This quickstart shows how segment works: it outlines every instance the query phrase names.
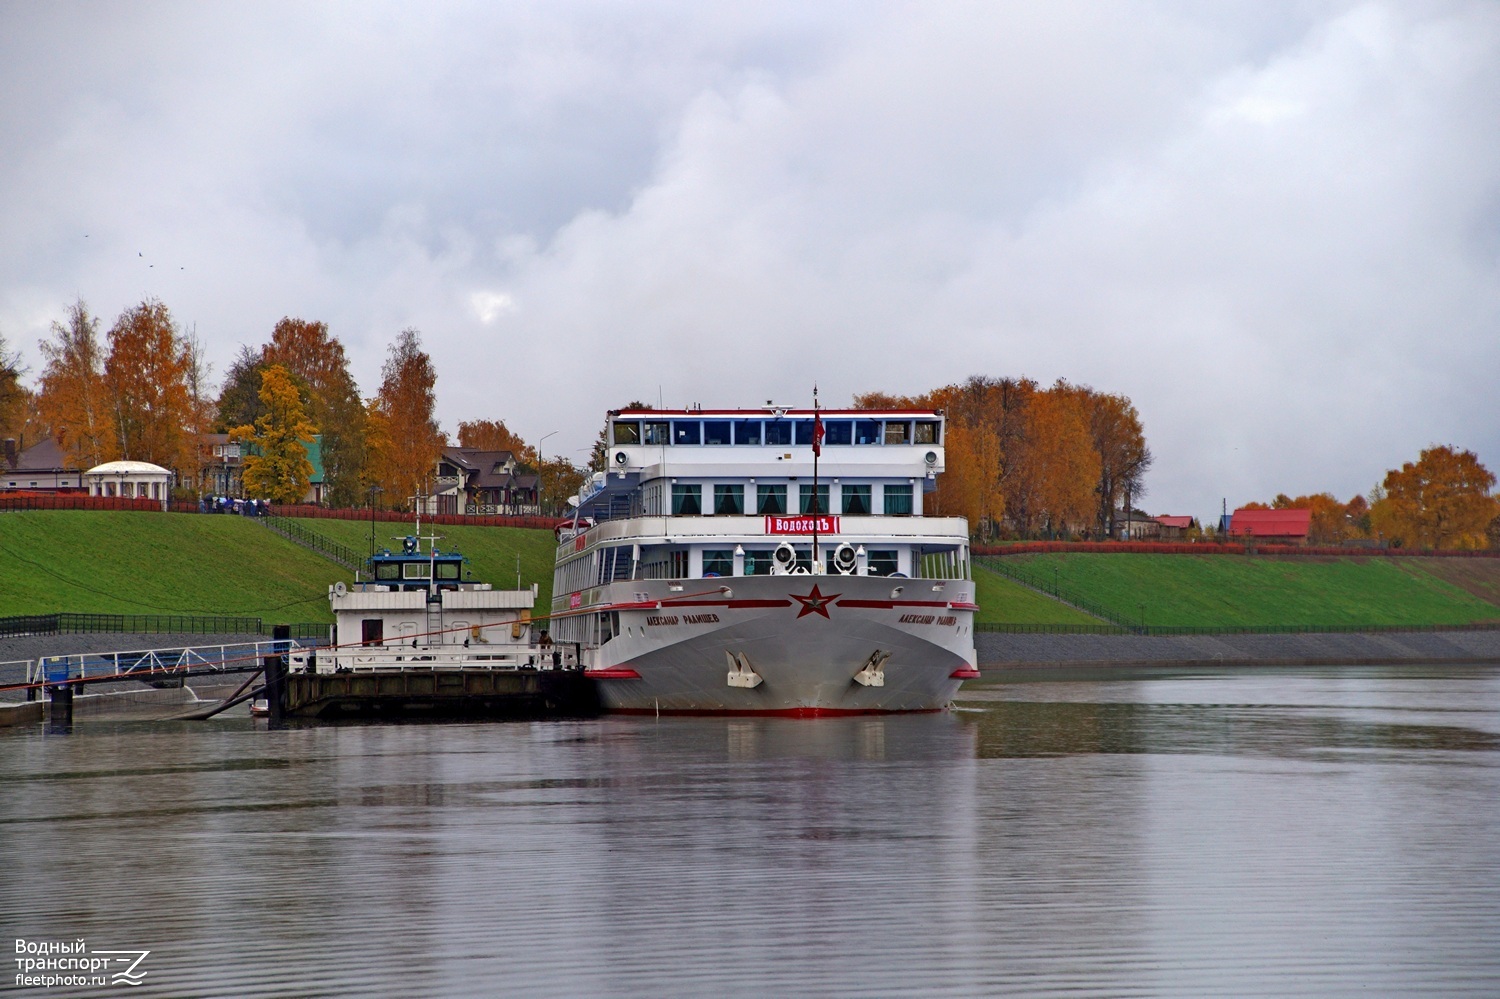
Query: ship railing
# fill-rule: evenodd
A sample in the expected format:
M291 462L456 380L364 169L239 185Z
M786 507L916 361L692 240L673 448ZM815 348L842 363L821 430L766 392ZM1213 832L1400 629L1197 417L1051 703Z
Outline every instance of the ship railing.
M451 670L544 671L582 669L580 649L573 645L555 645L548 650L537 645L490 651L480 647L461 648L426 647L353 647L334 651L319 650L305 657L293 657L292 670L315 672L319 674Z

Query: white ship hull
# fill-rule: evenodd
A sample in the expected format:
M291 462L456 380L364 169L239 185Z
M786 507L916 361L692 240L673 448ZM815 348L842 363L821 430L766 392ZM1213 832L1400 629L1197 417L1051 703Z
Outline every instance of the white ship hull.
M963 679L974 674L973 583L968 581L825 575L774 575L770 576L618 582L591 591L594 605L578 609L580 614L618 613L619 632L596 650L588 674L599 680L601 702L609 710L632 712L777 714L798 716L941 710L949 707Z

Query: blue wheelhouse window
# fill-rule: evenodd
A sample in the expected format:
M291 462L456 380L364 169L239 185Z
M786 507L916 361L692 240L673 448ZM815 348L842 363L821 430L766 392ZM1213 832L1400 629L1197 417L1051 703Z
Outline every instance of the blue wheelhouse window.
M737 420L734 425L734 444L739 445L758 445L762 443L762 423L758 420Z
M699 421L673 421L673 443L679 445L697 445L701 442Z
M800 446L812 445L813 429L813 420L798 420L794 421L795 429L795 443Z
M881 444L881 422L877 420L856 420L854 424L854 442L861 445L876 444Z
M669 444L671 440L669 426L666 422L648 422L644 423L644 443L648 445L664 445Z
M708 445L731 445L731 421L725 420L704 420L703 425L703 444Z
M792 444L794 422L786 420L766 421L764 428L764 443L768 445L785 446Z
M853 432L852 420L826 420L824 424L825 433L824 444L829 445L848 445L852 443L853 437Z

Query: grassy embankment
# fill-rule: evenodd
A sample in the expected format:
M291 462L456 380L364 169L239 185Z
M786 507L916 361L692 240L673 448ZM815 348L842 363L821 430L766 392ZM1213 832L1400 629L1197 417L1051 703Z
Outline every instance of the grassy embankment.
M0 616L61 612L257 616L271 622L331 622L326 595L328 584L348 576L348 572L243 517L108 511L0 512Z
M65 611L88 613L245 615L272 621L328 621L327 585L350 575L345 569L294 545L249 519L239 517L91 511L39 511L0 514L0 616ZM1008 556L1007 560L1122 621L1156 626L1419 625L1500 622L1500 559L1257 557L1080 553ZM438 528L442 547L457 548L470 558L474 578L512 587L519 555L522 582L540 584L539 613L549 606L554 543L549 531L464 526ZM1099 620L987 570L980 558L975 572L981 622L1007 624L1100 624ZM300 523L361 553L369 548L368 522L307 519ZM384 546L402 532L402 524L377 523L376 540Z
M57 612L258 616L269 622L331 622L326 590L333 581L350 579L348 570L290 542L252 520L244 517L102 511L0 512L0 616ZM519 553L523 584L540 583L539 613L549 605L554 540L550 532L504 528L442 527L440 547L458 549L470 558L474 577L502 587L515 585L517 557ZM299 523L362 553L368 550L369 525L346 521L307 519ZM377 542L394 546L391 536L402 534L403 524L376 523Z
M1500 622L1500 560L1366 557L1265 557L1079 553L1004 556L1006 563L1024 569L1049 585L1055 577L1060 592L1089 602L1122 623L1178 627L1237 627L1426 625ZM994 606L981 611L981 620L993 620Z

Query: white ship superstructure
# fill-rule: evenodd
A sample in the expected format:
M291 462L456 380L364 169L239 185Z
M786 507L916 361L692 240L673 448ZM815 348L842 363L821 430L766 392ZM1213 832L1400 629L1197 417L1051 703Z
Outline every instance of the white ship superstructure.
M806 410L769 406L762 410L612 411L606 428L608 470L594 474L573 502L577 526L561 531L553 592L552 631L559 644L578 645L608 709L631 711L809 714L934 710L948 706L963 679L976 675L972 628L975 603L965 520L931 515L925 507L944 464L944 414L933 410Z

